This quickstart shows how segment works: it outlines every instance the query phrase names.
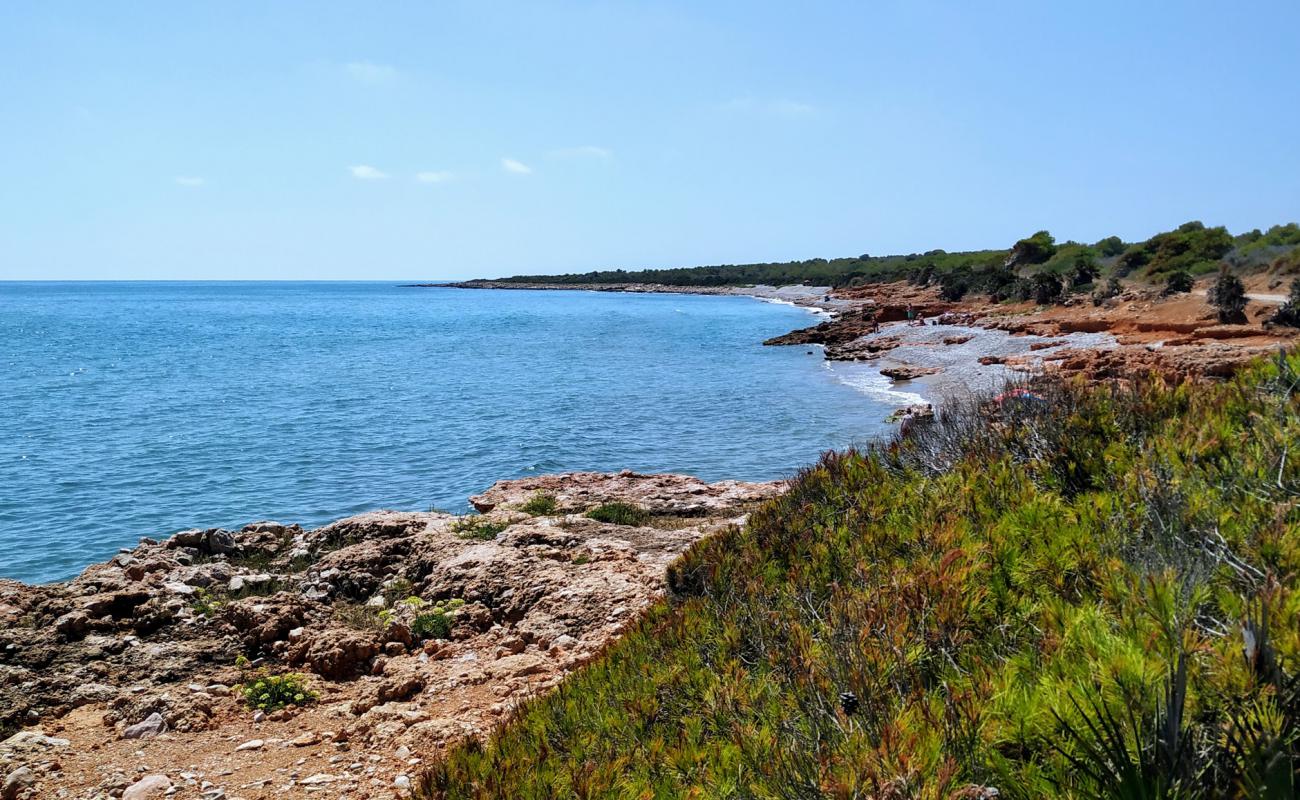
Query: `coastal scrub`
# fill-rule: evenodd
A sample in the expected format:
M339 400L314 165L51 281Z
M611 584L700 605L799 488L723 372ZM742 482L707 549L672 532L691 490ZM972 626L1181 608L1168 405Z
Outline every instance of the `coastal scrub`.
M653 608L614 646L547 696L525 704L487 741L468 740L435 763L416 787L422 798L809 797L940 798L1011 797L1293 797L1300 755L1300 481L1300 358L1290 356L1257 366L1225 384L1168 385L1157 380L1102 386L1050 382L992 403L951 407L905 440L825 456L741 526L695 544L669 571L671 597Z

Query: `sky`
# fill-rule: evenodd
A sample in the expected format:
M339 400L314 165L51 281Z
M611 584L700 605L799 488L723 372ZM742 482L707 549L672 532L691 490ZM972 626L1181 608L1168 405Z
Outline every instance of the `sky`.
M1237 231L1300 219L1300 10L1298 2L898 0L839 2L333 2L77 2L10 0L0 5L0 279L443 279L1002 247L1038 229L1083 242L1114 234L1135 241L1195 218Z

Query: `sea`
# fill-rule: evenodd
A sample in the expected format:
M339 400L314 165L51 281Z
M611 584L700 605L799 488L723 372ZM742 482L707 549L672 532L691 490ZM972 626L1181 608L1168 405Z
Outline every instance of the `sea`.
M829 364L814 347L763 347L762 340L818 321L807 309L747 297L415 287L379 282L0 282L0 577L35 583L62 580L140 540L194 527L231 527L268 519L313 526L371 509L468 511L467 497L501 479L577 470L687 473L706 479L764 480L790 476L827 450L863 444L890 432L889 413L919 398L897 390L867 365Z

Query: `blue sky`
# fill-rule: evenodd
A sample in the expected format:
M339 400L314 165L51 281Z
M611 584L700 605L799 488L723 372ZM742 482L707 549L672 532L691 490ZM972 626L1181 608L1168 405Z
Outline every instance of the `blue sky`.
M1041 227L1073 239L1140 238L1195 218L1236 231L1300 218L1300 3L1284 2L772 2L571 3L567 2L14 2L0 6L0 278L437 279L536 272L706 264L1002 246Z

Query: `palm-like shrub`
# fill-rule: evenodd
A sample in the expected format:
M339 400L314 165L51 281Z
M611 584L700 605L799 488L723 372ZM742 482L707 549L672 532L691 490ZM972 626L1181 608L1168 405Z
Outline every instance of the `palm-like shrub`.
M1240 279L1231 273L1226 266L1221 267L1217 277L1208 294L1208 301L1215 308L1219 322L1227 324L1246 323L1245 309L1247 301L1244 285Z

